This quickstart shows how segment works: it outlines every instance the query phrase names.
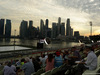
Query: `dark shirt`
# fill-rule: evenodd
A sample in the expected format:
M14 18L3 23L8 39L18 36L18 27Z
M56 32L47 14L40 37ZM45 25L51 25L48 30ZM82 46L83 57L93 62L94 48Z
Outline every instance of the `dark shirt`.
M78 51L74 51L73 56L76 56L79 57L74 60L76 61L80 61L81 60L81 56L79 52Z

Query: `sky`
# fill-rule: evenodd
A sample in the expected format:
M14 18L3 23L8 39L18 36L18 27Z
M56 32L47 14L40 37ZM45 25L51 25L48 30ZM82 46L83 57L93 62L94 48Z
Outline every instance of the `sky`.
M100 24L99 26L100 22L99 20L100 18L100 0L0 0L0 19L2 18L7 19L11 19L12 25L12 35L14 35L14 31L16 28L16 35L19 35L19 30L20 24L22 20L27 20L25 21L33 20L33 26L35 27L40 26L40 19L44 19L42 20L46 21L44 20L49 19L49 25L50 29L52 26L52 22L58 22L58 17L61 17L61 21L66 23L67 18L70 18L71 26L74 30L75 31L79 31L80 33L80 35L89 36L90 34L90 21L91 21L93 25L92 27L93 31L93 35L95 35L100 34ZM66 28L66 25L65 26Z

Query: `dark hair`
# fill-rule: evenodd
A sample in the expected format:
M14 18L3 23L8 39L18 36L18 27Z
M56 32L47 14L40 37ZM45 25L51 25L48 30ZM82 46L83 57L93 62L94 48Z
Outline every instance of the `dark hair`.
M45 54L43 54L43 59L45 56Z
M11 67L12 63L11 65L11 62L8 62L7 66Z
M53 54L49 54L48 57L48 62L52 62L53 56Z

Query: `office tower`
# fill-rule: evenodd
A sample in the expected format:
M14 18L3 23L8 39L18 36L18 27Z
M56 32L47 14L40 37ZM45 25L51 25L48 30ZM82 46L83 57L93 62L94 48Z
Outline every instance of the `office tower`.
M46 19L46 25L45 23L46 29L48 29L49 21L50 20Z
M52 23L52 29L51 38L56 38L57 36L57 23Z
M66 30L66 36L70 36L70 19L67 19Z
M33 21L31 19L29 22L28 34L30 39L32 36L32 35L33 29L32 31L33 25Z
M20 28L20 37L23 38L27 38L28 36L28 22L23 20L21 23Z
M41 18L40 23L40 37L43 38L45 37L45 31L44 22Z
M48 27L49 21L50 20L46 19L45 28L45 37L49 37L47 36L48 32Z
M73 36L73 28L71 28L71 36Z
M80 36L79 31L74 31L74 37L76 37L76 38Z
M4 19L0 19L0 36L3 36L4 34Z
M57 26L58 31L57 29L57 35L61 34L60 25L61 27L61 18L59 16Z
M5 32L5 36L7 37L11 37L11 20L7 19L6 19Z
M51 34L52 30L51 28L48 28L48 32L47 37L51 38Z
M61 23L61 28L60 26L61 30L61 35L65 35L65 23Z

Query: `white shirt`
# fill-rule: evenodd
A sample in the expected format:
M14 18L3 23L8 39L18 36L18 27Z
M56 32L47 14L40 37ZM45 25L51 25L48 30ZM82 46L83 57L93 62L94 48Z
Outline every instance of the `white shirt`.
M16 75L15 69L16 71L16 67L12 65L11 67L7 66L4 67L3 72L4 70L4 75Z
M97 67L97 57L93 51L90 51L88 54L86 62L85 61L86 65L84 65L90 69L88 70L95 70Z

